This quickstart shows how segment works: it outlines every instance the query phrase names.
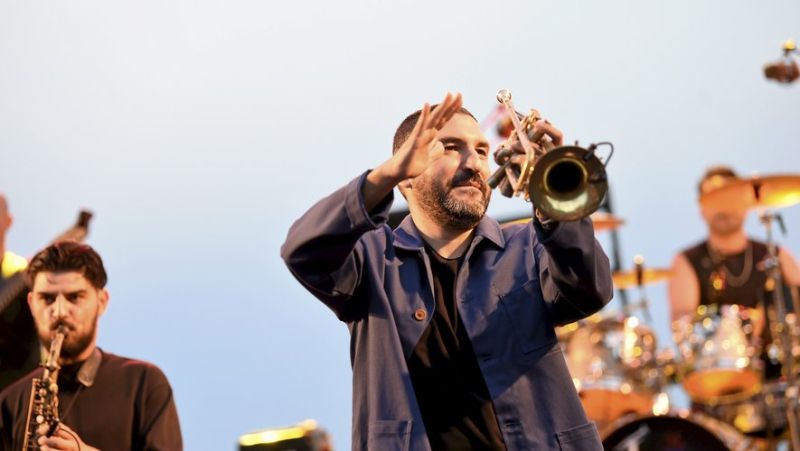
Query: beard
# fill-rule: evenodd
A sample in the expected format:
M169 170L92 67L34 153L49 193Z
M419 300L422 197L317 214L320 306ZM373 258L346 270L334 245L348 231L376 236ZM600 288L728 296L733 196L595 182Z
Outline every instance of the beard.
M90 346L94 339L96 334L98 317L100 315L95 315L92 320L90 328L81 333L77 332L74 327L63 321L58 322L53 324L52 328L43 331L39 330L39 338L44 347L49 350L52 343L53 337L55 332L59 326L64 326L66 333L60 353L60 358L74 359L86 350Z
M432 219L445 228L457 230L469 230L477 226L485 214L491 197L491 189L478 173L472 172L458 172L449 183L436 179L430 175L423 174L414 179L414 187L416 199L422 208ZM467 195L461 196L452 192L456 187L471 182L479 184L480 193L472 191Z
M712 232L717 235L725 236L737 233L743 228L744 218L737 214L721 213L716 213L709 222L709 226Z

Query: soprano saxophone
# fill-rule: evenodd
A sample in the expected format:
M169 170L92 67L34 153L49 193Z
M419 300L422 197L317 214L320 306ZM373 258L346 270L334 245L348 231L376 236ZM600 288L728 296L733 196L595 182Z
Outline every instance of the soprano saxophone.
M22 451L39 450L38 439L43 436L38 432L42 425L47 425L47 437L53 434L60 423L58 409L58 391L57 378L60 367L59 358L66 331L62 325L56 331L50 346L48 357L43 366L44 370L41 378L33 378L32 387L26 426L26 433L23 445Z

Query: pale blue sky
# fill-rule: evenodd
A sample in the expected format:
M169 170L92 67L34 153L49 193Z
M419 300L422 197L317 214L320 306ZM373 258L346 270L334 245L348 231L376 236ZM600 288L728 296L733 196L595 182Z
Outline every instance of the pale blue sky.
M667 266L676 251L699 240L705 232L695 204L695 182L707 165L726 162L745 174L800 173L800 86L779 86L762 78L762 65L779 57L781 40L800 37L800 3L793 1L556 2L290 1L0 2L0 191L6 192L17 221L7 240L11 250L30 255L71 223L82 205L96 212L89 241L105 259L110 275L111 305L101 324L100 345L111 352L156 362L174 385L187 450L233 449L238 436L250 430L315 418L331 432L338 449L349 449L351 385L347 328L294 281L277 255L290 224L316 200L389 157L393 130L406 114L449 91L462 91L466 107L481 119L495 106L494 93L503 86L513 91L518 108L536 107L572 140L614 142L617 151L608 170L618 214L628 222L621 234L625 260L640 252L652 266ZM664 284L650 289L659 340L668 342ZM800 206L783 211L791 234L780 241L800 255ZM530 211L524 201L495 197L489 214L505 217ZM746 226L755 237L764 237L753 217Z

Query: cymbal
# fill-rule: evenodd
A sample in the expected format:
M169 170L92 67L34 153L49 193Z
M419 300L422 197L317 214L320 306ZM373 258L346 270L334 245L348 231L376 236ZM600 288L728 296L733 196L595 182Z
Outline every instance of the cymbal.
M745 209L763 207L778 208L793 205L800 202L800 175L774 175L776 176L757 177L732 181L701 196L699 201L705 206L717 208L728 208L733 207Z
M595 232L609 230L613 230L624 224L624 220L614 216L609 213L600 212L596 212L590 215L594 225ZM509 221L500 224L504 227L508 225L526 223L530 222L533 218L523 218Z
M618 289L624 289L638 287L637 270L631 270L629 271L618 271L613 273L612 276L614 286ZM649 268L644 268L642 271L642 284L646 285L664 281L669 278L671 274L671 270L667 269Z

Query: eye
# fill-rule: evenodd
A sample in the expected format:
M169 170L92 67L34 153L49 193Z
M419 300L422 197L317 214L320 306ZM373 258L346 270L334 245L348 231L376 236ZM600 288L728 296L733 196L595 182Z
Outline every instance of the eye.
M46 305L50 305L55 302L55 297L54 295L46 294L42 294L41 293L40 298Z
M458 147L456 144L448 143L450 144L445 144L444 147L445 151L458 151Z

